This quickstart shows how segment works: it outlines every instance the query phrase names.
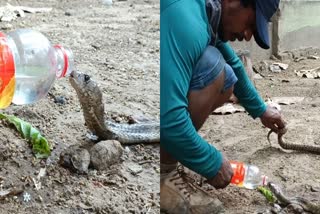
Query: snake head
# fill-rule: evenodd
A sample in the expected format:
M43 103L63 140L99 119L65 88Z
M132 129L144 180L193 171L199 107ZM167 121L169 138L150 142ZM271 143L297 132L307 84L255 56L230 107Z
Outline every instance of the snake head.
M100 100L93 100L96 99L101 99L102 95L102 94L97 84L94 80L92 80L90 76L84 73L79 72L75 71L72 71L70 75L69 80L72 86L76 91L79 97L80 98L84 98L88 101L91 100L92 102L96 102L98 103L102 101Z
M278 194L282 192L281 191L280 187L272 182L268 182L267 187L268 185L268 187L274 194Z
M74 88L87 88L91 87L93 81L91 80L90 76L84 73L79 72L75 71L72 71L70 75L69 80L71 84Z

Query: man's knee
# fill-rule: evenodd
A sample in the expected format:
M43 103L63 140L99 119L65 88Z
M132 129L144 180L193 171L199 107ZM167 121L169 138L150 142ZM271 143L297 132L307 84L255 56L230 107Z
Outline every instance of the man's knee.
M198 91L203 89L207 87L216 81L221 74L224 68L226 63L221 53L220 52L217 48L212 46L208 46L204 51L203 53L196 64L194 69L193 70L193 74L191 79L189 91Z
M238 80L231 66L226 63L223 56L217 48L212 46L208 46L204 51L197 63L193 71L192 79L191 79L189 91L199 91L206 88L210 88L210 85L215 85L223 93L230 89ZM232 95L230 94L229 98Z
M218 95L215 103L213 103L212 110L212 111L216 108L220 106L229 101L230 98L233 93L235 83L236 83L238 79L237 78L231 66L227 64L225 64L225 66L219 77L221 77L223 78L218 78L218 80L220 79L221 83L219 84L221 85L219 89L220 91L219 95Z
M224 70L224 81L223 86L221 90L221 105L226 102L228 102L232 94L233 94L234 86L238 79L237 78L231 66L227 64L226 63Z
M224 71L225 73L224 78L224 82L223 86L222 93L226 95L226 96L229 95L228 98L232 95L234 87L235 84L238 80L232 68L229 64L226 64L225 67Z

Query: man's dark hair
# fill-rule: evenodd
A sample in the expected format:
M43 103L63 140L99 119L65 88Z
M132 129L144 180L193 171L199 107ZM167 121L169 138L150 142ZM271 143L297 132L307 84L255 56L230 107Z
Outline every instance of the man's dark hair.
M246 7L253 6L251 7L255 8L255 0L240 0L240 1L244 7Z

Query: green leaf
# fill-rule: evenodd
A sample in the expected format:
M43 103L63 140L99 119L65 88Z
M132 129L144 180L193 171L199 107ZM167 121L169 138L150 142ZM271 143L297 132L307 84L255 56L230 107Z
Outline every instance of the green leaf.
M275 198L273 195L273 193L268 189L264 187L261 186L257 188L259 192L260 192L265 196L269 203L270 202L272 203L275 202L276 199Z
M37 159L38 158L45 158L49 157L51 152L50 150L50 146L46 138L43 137L38 130L33 127L32 126L32 125L12 115L0 114L0 119L4 119L13 124L20 133L25 140L26 138L31 145L32 143L32 149Z

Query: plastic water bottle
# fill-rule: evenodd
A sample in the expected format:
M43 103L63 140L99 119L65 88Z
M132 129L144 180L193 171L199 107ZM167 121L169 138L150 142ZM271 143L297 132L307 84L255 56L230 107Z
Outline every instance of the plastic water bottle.
M74 61L72 51L59 45L53 46L44 35L37 31L29 29L19 29L5 34L0 31L0 108L6 108L12 103L19 105L33 103L45 97L56 79L69 75L73 68Z
M266 176L262 174L257 166L235 161L230 161L231 166L234 172L234 174L231 180L231 184L233 184L237 186L242 187L249 189L254 189L258 187L259 186L263 186L267 184L267 176Z

